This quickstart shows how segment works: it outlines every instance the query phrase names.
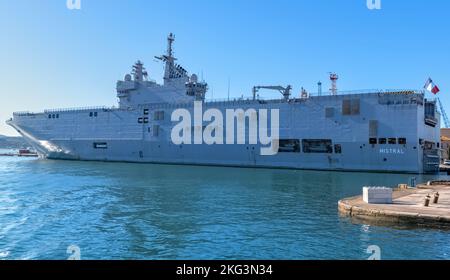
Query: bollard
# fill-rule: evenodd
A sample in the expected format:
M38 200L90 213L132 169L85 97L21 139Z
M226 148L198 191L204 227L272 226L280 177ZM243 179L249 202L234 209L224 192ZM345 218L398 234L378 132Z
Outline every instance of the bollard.
M416 188L417 183L417 179L416 177L412 177L411 179L410 177L410 187L412 188Z
M440 194L438 193L439 192L435 193L434 198L433 204L434 202L434 204L438 204Z
M432 197L428 194L425 199L424 201L424 205L425 207L429 207L430 202L431 198Z

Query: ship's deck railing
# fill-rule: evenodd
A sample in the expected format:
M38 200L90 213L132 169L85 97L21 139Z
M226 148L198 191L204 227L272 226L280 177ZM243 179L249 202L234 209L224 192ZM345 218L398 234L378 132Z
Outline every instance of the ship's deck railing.
M408 95L415 94L420 95L424 94L424 90L416 90L395 89L391 90L368 90L342 91L335 95L334 96L330 94L326 95L322 94L320 97L318 94L308 96L311 98L318 98L335 97L353 95L359 95L370 94L383 95L383 97L389 100L392 99L401 99L403 95ZM271 104L284 103L287 101L283 98L271 99L265 99L260 97L254 100L249 97L241 97L239 98L231 98L213 99L209 99L205 100L205 105L245 105L257 103ZM171 103L162 103L140 104L136 108L156 108L160 109L179 108L186 108L192 106L192 101L187 102ZM297 102L301 101L308 100L308 98L303 98L298 97L294 98L290 98L289 102Z
M116 109L116 107L98 106L93 106L91 107L82 107L68 108L52 109L48 109L41 112L32 112L28 111L14 112L14 116L31 116L41 114L57 113L70 112L77 112L92 111L107 110L111 110Z
M331 92L322 92L322 94L316 93L309 93L309 97L317 97L338 96L351 95L374 94L405 93L423 94L424 92L423 90L405 89L389 89L385 90L379 89L367 89L363 90L339 91L336 95L332 95ZM212 99L208 99L204 102L209 103L240 102L240 103L250 101L254 101L252 97L240 97L238 98L234 97L232 98ZM266 99L260 96L255 99L258 100L268 102L284 101L284 98L272 99ZM294 97L290 99L297 99L302 98L293 96Z
M84 107L68 108L50 109L44 110L43 114L44 113L49 113L64 112L68 112L87 111L93 111L114 109L114 107L100 106L93 106L91 107Z
M421 94L425 92L423 90L409 89L363 89L361 90L356 90L338 91L336 95L336 96L343 95L366 94L375 93L410 93ZM317 92L315 93L310 93L310 96L326 96L332 96L331 92L322 92L322 94L321 95Z
M19 112L14 112L13 115L16 116L25 116L33 115L37 114L29 111L21 111Z
M38 113L26 111L20 112L15 112L13 116L31 116L39 114L59 113L66 112L77 112L105 110L128 110L126 109L120 109L114 106L110 107L104 106L95 106L93 107L63 108L59 109L48 109ZM260 96L255 99L254 101L252 97L247 97L215 99L209 99L205 100L205 104L248 104L256 102L273 103L281 103L286 102L283 98L271 99L265 99ZM384 94L395 93L400 95L403 93L424 94L424 90L391 89L386 90L376 89L368 89L364 90L340 91L335 96L355 95L372 94ZM140 108L142 107L165 108L175 108L192 106L192 102L184 102L180 103L161 103L141 104L136 107ZM329 97L334 96L329 92L323 92L320 96L319 93L309 93L309 97ZM290 98L291 101L300 100L303 99L299 97Z
M409 94L422 94L426 91L422 90L412 89L364 89L362 90L356 90L342 91L338 91L336 95L334 96L350 95L374 94L386 94L393 93L402 94L400 93ZM309 93L310 96L329 96L333 96L330 92L322 92L322 94L321 95L317 92L318 93Z

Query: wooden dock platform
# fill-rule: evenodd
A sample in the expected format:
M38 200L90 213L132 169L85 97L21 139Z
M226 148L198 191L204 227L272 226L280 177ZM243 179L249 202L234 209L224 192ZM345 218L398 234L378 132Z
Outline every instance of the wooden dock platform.
M416 188L403 190L395 190L393 194L393 204L368 204L364 202L362 196L347 198L339 201L338 206L340 214L346 216L371 224L380 225L403 225L421 227L441 227L450 228L450 182L430 182L430 185L420 185ZM432 197L428 208L424 206L424 201L428 194ZM440 194L438 204L433 204L433 195L438 192Z

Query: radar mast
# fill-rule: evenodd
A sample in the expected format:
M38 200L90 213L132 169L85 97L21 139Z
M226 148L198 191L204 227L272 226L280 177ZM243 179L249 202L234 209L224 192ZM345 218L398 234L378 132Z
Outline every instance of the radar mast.
M165 67L164 82L166 83L174 79L178 79L182 78L184 79L188 79L188 74L186 70L181 66L177 64L175 64L176 59L173 54L173 43L175 40L175 36L171 33L170 33L167 39L168 43L167 49L167 53L164 55L155 57L155 58L164 62L165 62Z

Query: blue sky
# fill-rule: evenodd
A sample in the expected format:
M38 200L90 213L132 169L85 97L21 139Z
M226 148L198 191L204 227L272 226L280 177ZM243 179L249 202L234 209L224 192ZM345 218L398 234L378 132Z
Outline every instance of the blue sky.
M138 59L143 60L152 78L160 81L162 77L162 65L154 61L153 56L165 52L167 33L172 32L176 34L175 53L182 65L192 73L202 74L210 86L209 97L222 98L227 97L228 79L231 79L231 96L251 95L251 87L257 84L293 85L296 95L302 86L312 92L316 91L316 84L320 79L328 89L327 72L334 71L340 75L338 87L342 90L382 88L421 88L429 76L441 87L440 97L450 114L450 0L382 0L382 10L368 10L365 0L183 0L81 0L82 10L67 10L65 0L0 0L0 77L2 87L0 91L0 134L15 134L3 122L15 111L38 111L49 108L74 107L116 104L115 82L129 72L132 64ZM262 93L272 97L275 93Z

